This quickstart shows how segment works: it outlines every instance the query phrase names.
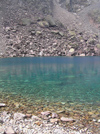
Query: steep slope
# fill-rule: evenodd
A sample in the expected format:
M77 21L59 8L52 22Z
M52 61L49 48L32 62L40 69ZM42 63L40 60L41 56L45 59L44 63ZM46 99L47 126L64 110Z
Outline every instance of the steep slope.
M0 49L1 57L10 57L39 56L91 56L100 55L100 43L98 39L98 36L93 29L91 33L92 26L92 24L90 28L90 22L88 21L85 25L85 21L83 21L81 17L84 10L79 13L71 13L66 10L67 9L62 8L58 1L54 0L53 1L49 0L42 0L44 1L38 0L6 0L1 0L0 3L1 6L0 11L0 17L2 18L0 21L0 35L1 33L0 40L1 40L0 45ZM85 19L87 15L87 14L84 13Z

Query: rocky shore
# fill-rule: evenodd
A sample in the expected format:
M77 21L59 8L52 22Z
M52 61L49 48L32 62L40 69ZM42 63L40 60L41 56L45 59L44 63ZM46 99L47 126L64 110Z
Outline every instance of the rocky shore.
M8 105L4 103L0 103L0 134L95 134L99 134L100 130L100 121L99 114L98 112L93 110L91 111L87 111L85 114L81 111L73 110L68 112L68 109L66 112L65 110L57 111L56 112L53 110L49 111L39 110L36 112L38 114L34 114L32 111L33 109L29 111L27 107L27 111L25 113L25 111L22 107L23 111L20 107L18 109L20 109L20 112L16 112L11 110ZM13 109L16 109L16 108L16 106L14 107L13 105Z
M73 125L72 125L75 120L71 118L64 118L66 117L57 118L58 115L56 113L52 113L50 117L50 111L41 112L41 116L42 118L40 118L37 116L29 114L15 113L9 113L5 111L1 113L0 114L0 134L52 134L73 134L71 133L78 134L86 134L86 133L90 134L94 133L88 128L84 128L79 130L77 125L77 127L76 127ZM60 119L63 122L65 122L65 124L69 123L71 124L67 127L64 126L66 125L59 125L58 123ZM46 119L47 117L50 119ZM45 119L42 119L44 118L45 116Z

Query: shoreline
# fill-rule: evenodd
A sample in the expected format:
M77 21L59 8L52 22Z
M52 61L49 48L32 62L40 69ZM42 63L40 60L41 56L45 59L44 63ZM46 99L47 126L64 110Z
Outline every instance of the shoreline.
M60 102L62 103L56 102L58 103L45 102L44 104L43 100L35 102L34 98L32 101L32 102L27 98L20 95L8 94L7 93L3 94L1 92L0 99L0 103L2 104L0 107L0 134L4 134L4 132L9 131L7 130L14 132L12 133L6 133L9 134L57 134L98 134L100 130L99 125L100 127L100 110L99 101L97 106L95 105L90 104L90 105L75 103L68 103ZM20 116L20 120L19 118Z
M28 114L24 115L26 114L18 113L8 113L5 111L1 113L0 114L0 118L1 116L0 122L1 126L0 124L0 134L5 134L3 133L8 134L47 134L45 133L50 134L73 134L71 133L78 134L91 134L95 133L95 134L97 133L98 134L99 131L92 130L91 125L84 128L79 129L79 127L74 125L74 122L69 120L69 121L62 120L63 124L59 124L59 119L55 118L52 118L49 120L45 118L45 119L39 117L34 115ZM40 114L43 116L47 117L49 116L47 116ZM46 111L44 113L48 112L50 111ZM62 117L63 119L65 118L63 117ZM52 115L54 114L53 112ZM67 117L66 119L68 120ZM50 116L48 117L50 118Z
M12 104L10 107L9 106L9 105L4 103L0 103L1 104L0 109L0 134L4 134L4 132L7 134L44 134L48 133L57 134L73 134L71 133L78 134L98 134L100 130L99 125L100 127L100 116L99 111L98 111L97 115L95 110L95 112L91 111L90 112L88 111L82 112L84 111L72 110L70 111L62 109L59 112L57 108L55 112L52 108L51 110L48 108L42 108L41 110L37 108L37 109L33 114L31 105L28 105L27 110L27 111L24 109L25 107L15 109L15 111L13 111L14 108L11 109ZM16 103L17 108L18 107L18 103ZM7 133L7 131L12 131L9 133ZM7 112L8 107L9 109ZM14 104L13 107L15 107ZM31 110L30 108L31 107ZM34 107L33 108L34 110Z

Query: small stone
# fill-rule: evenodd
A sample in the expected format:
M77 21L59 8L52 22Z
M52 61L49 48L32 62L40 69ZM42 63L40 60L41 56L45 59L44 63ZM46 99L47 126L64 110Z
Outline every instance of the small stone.
M73 122L76 121L72 118L61 117L61 121L66 122Z
M54 129L54 134L63 134L63 131L61 129L57 128Z
M41 115L41 118L45 120L51 119L45 115Z
M81 56L85 56L85 54L83 53L81 54L79 55Z
M58 118L58 114L54 113L52 113L52 118Z
M40 121L36 121L35 124L39 126L43 123Z
M5 110L2 114L3 116L7 116L7 112Z
M31 118L32 116L32 114L27 114L26 113L25 118Z
M15 134L15 133L12 127L10 127L12 126L8 127L5 133L6 134Z
M53 123L58 122L60 120L58 119L50 119L50 122Z
M58 114L63 113L65 113L65 110L60 110L62 111L57 111Z
M42 119L34 115L32 117L33 120L40 120Z
M73 53L75 51L74 48L72 48L68 51L71 53Z
M41 115L43 115L47 116L51 114L51 112L49 111L44 111L46 112L41 112Z
M93 118L93 122L96 122L98 120L94 119Z
M4 103L0 103L0 107L5 107L7 105Z
M14 120L20 120L25 118L25 115L21 113L15 113L14 116Z

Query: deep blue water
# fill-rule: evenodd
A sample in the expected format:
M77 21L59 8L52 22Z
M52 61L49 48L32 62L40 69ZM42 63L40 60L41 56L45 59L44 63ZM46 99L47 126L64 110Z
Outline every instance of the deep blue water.
M35 100L40 100L56 102L65 102L72 101L70 102L89 103L95 103L93 104L99 103L100 105L100 57L35 57L31 58L4 58L0 59L0 91L5 93L5 92L9 94L10 93L25 96L28 98Z

